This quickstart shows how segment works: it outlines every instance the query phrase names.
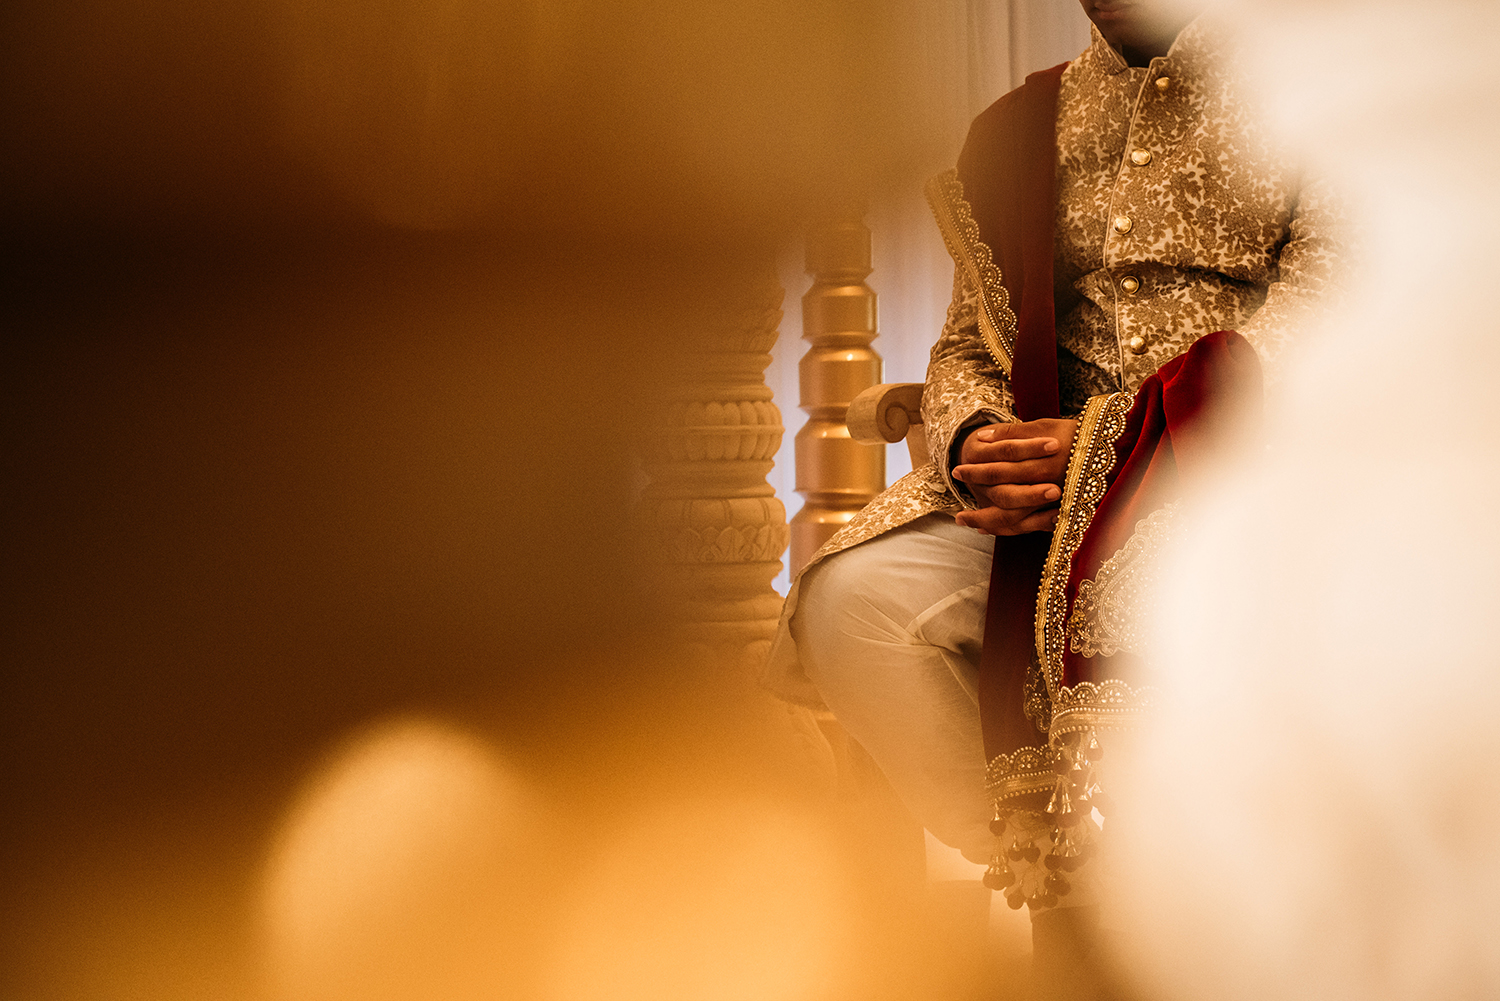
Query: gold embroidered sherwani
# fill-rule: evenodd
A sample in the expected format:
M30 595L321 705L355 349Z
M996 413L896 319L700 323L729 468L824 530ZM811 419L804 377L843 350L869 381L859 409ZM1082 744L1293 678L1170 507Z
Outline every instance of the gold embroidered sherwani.
M1054 273L1061 403L1064 415L1080 414L1090 397L1135 389L1156 370L1210 331L1236 329L1257 349L1272 381L1283 346L1328 288L1335 261L1336 214L1320 185L1309 185L1269 139L1236 75L1226 27L1210 12L1185 28L1167 55L1139 68L1130 67L1095 30L1091 45L1063 72L1057 107L1057 193ZM912 471L882 493L815 555L812 564L928 514L975 506L972 497L950 476L950 449L960 430L976 424L1014 420L1005 351L991 348L979 321L983 275L964 254L960 207L934 205L957 264L948 318L932 350L923 400L924 433L935 462ZM800 574L788 595L766 666L765 682L787 699L818 707L822 702L803 671L787 625L797 608ZM957 182L941 177L930 189L938 202Z

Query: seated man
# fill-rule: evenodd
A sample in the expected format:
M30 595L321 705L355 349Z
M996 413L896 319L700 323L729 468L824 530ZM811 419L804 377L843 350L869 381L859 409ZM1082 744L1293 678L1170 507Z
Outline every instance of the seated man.
M1042 565L1065 578L1088 519L1073 525L1064 553L1050 535L1060 518L1096 503L1103 479L1087 503L1064 492L1090 490L1079 468L1090 448L1110 458L1129 414L1143 448L1151 432L1135 393L1154 379L1170 425L1191 347L1216 331L1215 357L1273 368L1280 349L1328 286L1334 264L1333 215L1325 199L1263 135L1231 65L1229 26L1204 0L1080 0L1094 25L1092 45L1069 65L1035 75L976 119L957 169L935 179L928 192L956 266L952 305L931 357L922 409L933 465L917 469L886 490L825 546L794 581L768 664L768 683L786 698L831 710L877 762L911 811L938 839L991 868L997 888L1014 880L1000 851L1020 862L1032 842L1023 822L1006 823L1005 797L1018 790L1043 809L1016 763L1027 742L1045 749L1066 650L1036 648L1032 630ZM1056 877L1007 894L1035 910L1091 902L1087 891L1052 893ZM986 683L985 672L1008 656L1012 680ZM1037 657L1020 685L1013 662ZM992 723L1002 712L1031 730L1032 740L1007 722ZM1055 728L1049 753L1062 754Z

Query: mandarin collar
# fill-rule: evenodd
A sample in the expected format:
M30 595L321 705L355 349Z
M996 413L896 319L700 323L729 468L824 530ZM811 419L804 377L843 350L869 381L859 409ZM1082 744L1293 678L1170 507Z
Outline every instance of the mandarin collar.
M1210 8L1199 14L1181 30L1165 56L1153 58L1152 63L1165 59L1194 63L1217 48L1217 43L1226 26L1222 19L1214 16L1214 9ZM1129 66L1120 52L1104 39L1097 27L1090 22L1091 44L1084 54L1098 64L1101 69L1112 75L1131 69L1142 68Z

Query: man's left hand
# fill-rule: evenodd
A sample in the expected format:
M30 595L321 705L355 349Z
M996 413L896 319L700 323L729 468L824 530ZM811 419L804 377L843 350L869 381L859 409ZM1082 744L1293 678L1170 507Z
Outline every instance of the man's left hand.
M965 510L954 516L957 522L987 534L1008 535L1050 530L1055 524L1058 503L1077 426L1073 419L1046 419L1027 422L990 425L971 433L961 449L962 463L951 470L954 478L966 484L983 506L977 510Z

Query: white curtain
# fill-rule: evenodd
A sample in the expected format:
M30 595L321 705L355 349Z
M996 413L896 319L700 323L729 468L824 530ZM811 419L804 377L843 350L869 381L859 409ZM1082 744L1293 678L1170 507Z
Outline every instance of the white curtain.
M1076 0L918 0L903 5L904 35L911 40L910 58L921 65L924 79L930 81L925 118L940 135L929 174L953 165L971 119L1030 73L1073 58L1089 44L1089 24ZM874 345L885 361L884 382L921 382L924 377L928 353L942 325L951 290L952 265L923 198L920 179L914 178L908 190L887 193L872 202L866 220L873 233L873 272L868 280L879 299L879 336ZM800 297L811 284L803 269L802 246L787 247L781 263L781 281L786 290L785 317L768 377L787 430L771 479L791 518L803 501L794 491L793 440L807 417L798 407L797 364L808 345L801 338ZM911 469L904 443L887 449L887 483ZM784 569L776 584L784 594L789 578Z

